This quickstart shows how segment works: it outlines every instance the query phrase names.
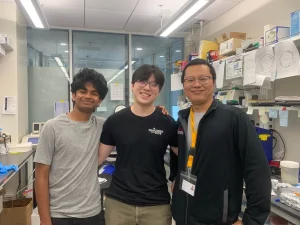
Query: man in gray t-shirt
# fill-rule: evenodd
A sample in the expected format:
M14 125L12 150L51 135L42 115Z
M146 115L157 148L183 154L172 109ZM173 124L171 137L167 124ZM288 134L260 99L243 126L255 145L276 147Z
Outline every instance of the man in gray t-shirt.
M105 97L108 91L107 83L102 74L90 69L83 69L75 76L71 85L72 97L74 104L74 110L67 114L61 115L46 122L41 133L34 161L36 164L36 195L39 213L41 221L41 225L65 225L69 224L86 225L99 225L101 208L100 201L100 187L97 176L99 143L104 119L91 115Z

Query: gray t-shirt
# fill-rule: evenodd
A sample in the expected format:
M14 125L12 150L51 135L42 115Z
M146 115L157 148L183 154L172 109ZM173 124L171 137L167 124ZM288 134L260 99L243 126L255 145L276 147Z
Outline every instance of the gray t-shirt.
M50 209L51 217L60 218L67 218L71 217L78 218L85 218L94 216L100 213L101 209L100 186L98 180L98 150L103 124L106 119L93 116L91 116L90 120L85 122L79 122L73 121L65 114L57 117L46 122L41 132L34 161L41 164L50 165L49 184L49 189Z
M194 114L195 118L195 128L197 131L199 124L200 121L204 115L204 113L195 112ZM188 142L189 146L191 146L191 138L192 134L190 120L190 116L188 119L188 136L187 134Z

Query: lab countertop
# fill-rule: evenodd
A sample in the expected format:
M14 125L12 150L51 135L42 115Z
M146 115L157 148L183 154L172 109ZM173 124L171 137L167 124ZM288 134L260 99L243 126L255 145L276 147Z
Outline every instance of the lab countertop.
M300 221L300 211L298 211L280 202L276 202L276 198L277 199L280 197L278 196L272 196L271 201L271 206L277 209L278 209L283 212L296 219Z
M14 154L0 155L0 163L4 165L16 165L20 168L28 159L31 155L32 156L35 151L34 150L30 150L32 151L16 154ZM0 186L2 186L5 182L8 179L13 175L14 171L9 171L8 173L0 175Z

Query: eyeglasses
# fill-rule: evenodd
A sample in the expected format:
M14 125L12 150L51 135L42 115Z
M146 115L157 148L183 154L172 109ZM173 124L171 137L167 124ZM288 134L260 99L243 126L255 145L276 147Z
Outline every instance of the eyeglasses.
M197 80L198 80L199 84L203 84L201 85L207 84L210 79L212 79L212 77L210 76L203 76L198 78L191 77L183 80L186 82L186 83L195 85Z
M136 84L137 82L138 86L143 87L147 86L149 83L150 88L158 88L159 86L156 82L152 82L142 81L137 81Z

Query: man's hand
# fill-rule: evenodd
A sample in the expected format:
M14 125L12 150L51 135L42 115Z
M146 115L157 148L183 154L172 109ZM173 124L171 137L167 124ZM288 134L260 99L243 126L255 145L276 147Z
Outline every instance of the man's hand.
M243 225L242 221L238 220L240 221L238 221L232 225Z
M169 115L169 113L165 107L163 106L157 106L157 108L159 108L162 112L164 115Z
M172 183L171 188L171 192L173 193L175 185L175 179Z

